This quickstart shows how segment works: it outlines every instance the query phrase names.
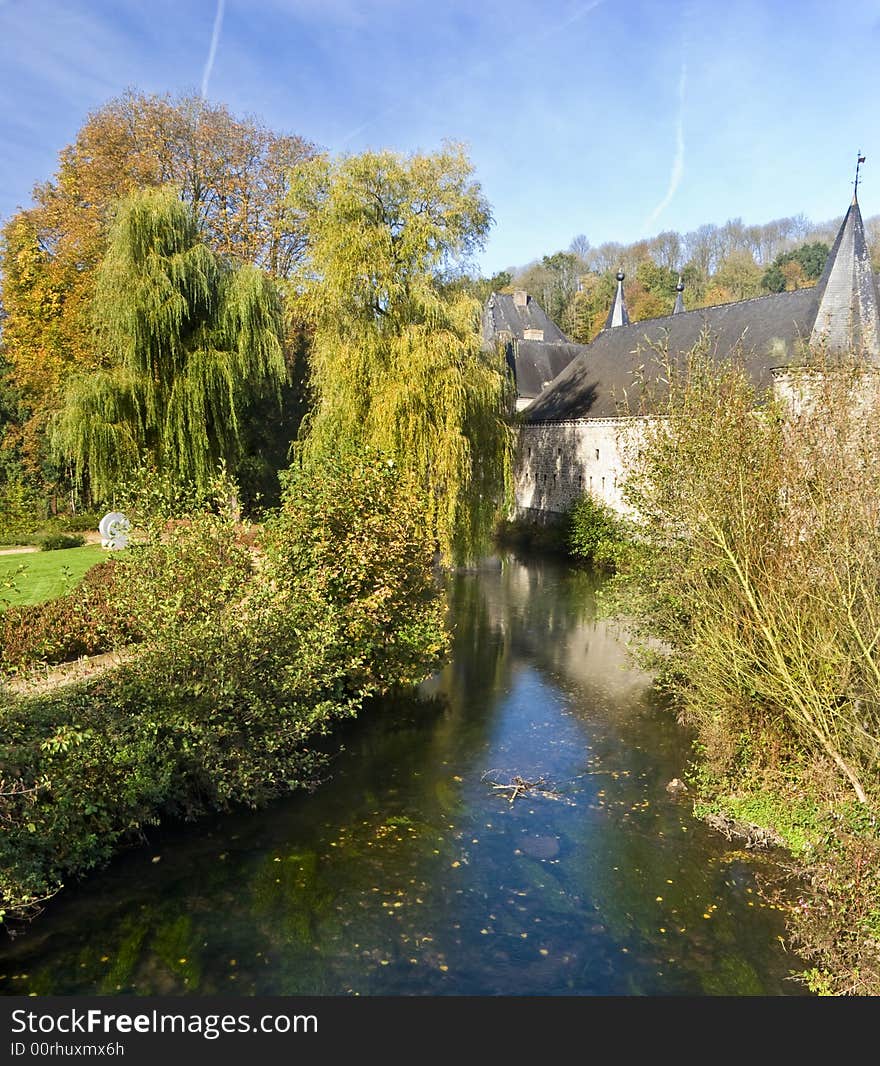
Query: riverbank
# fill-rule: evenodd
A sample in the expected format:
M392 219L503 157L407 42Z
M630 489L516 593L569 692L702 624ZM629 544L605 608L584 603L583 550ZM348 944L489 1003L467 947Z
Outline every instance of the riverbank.
M726 840L693 819L690 798L670 795L665 785L687 765L691 740L650 692L650 677L629 663L615 626L596 616L596 576L549 560L519 561L508 556L488 567L445 577L454 641L448 662L412 696L387 696L371 702L368 714L338 724L331 746L343 745L315 792L278 799L261 811L234 810L193 823L143 828L147 840L60 895L25 933L0 947L0 992L129 994L598 995L793 995L805 991L791 976L802 967L786 939L782 912L768 894L779 873L773 859ZM511 801L491 785L517 776L546 785Z
M163 517L143 526L143 544L113 561L120 570L108 604L111 620L136 618L142 642L74 683L58 684L68 669L40 684L2 691L0 717L0 914L27 916L63 884L107 862L118 848L164 818L189 818L238 805L260 806L281 793L312 786L327 758L316 742L337 721L355 715L371 695L416 683L434 668L446 642L439 592L434 582L432 546L417 524L415 500L393 471L376 459L309 485L307 502L297 492L295 477L285 506L265 529L259 568L232 515L209 510L195 512L170 527ZM91 604L73 599L69 610L87 613Z

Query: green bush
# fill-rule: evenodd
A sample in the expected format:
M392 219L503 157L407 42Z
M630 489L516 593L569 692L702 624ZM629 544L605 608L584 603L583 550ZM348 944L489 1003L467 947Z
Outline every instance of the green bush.
M56 519L64 531L74 533L97 532L100 520L102 516L91 512L83 512L73 515L59 515Z
M573 557L583 559L600 569L612 571L618 569L631 545L631 535L627 522L607 505L593 496L586 494L575 503L568 515L567 543L569 552Z
M43 537L40 542L40 550L45 551L61 550L84 546L85 538L80 534L69 534L57 532L49 534Z
M47 511L45 499L22 480L18 479L11 479L0 487L0 536L5 542L16 543L18 538L46 525Z
M260 552L250 548L245 530L221 509L170 522L157 519L144 525L144 540L113 561L115 611L132 612L145 636L133 657L102 678L42 695L19 698L7 692L0 714L0 769L15 786L0 788L0 907L20 913L70 878L105 860L122 839L166 815L192 816L236 803L256 805L284 791L312 784L324 760L313 743L339 719L357 713L367 696L422 679L435 667L446 644L442 607L432 571L433 547L419 531L420 500L385 462L371 457L325 469L318 477L297 473L288 476L282 507L266 529Z

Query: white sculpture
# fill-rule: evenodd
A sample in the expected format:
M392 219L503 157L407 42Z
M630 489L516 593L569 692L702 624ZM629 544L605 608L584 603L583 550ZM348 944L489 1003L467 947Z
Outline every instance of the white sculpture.
M99 523L99 529L102 546L111 550L119 550L128 546L128 533L131 525L123 513L114 511L106 514Z

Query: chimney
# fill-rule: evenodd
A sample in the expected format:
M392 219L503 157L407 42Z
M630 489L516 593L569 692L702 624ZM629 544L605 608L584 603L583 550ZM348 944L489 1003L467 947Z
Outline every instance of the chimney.
M528 293L524 290L514 290L513 297L515 307L522 309L526 309L528 302Z

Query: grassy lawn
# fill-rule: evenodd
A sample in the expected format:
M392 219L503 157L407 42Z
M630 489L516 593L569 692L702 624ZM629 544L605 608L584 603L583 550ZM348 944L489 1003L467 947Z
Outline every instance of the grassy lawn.
M0 556L0 611L9 605L35 604L58 597L78 583L86 571L106 557L108 553L99 545L94 544L77 548L35 553ZM16 589L5 588L7 580L15 580Z

